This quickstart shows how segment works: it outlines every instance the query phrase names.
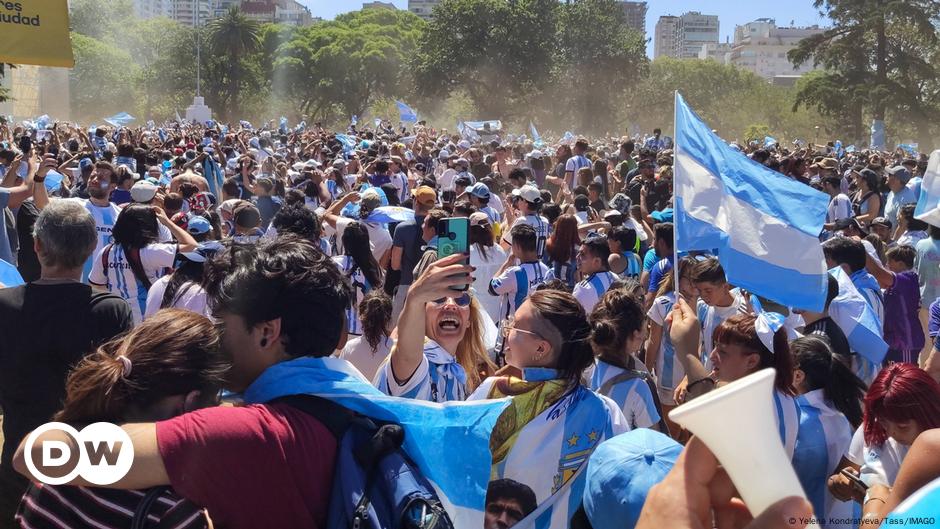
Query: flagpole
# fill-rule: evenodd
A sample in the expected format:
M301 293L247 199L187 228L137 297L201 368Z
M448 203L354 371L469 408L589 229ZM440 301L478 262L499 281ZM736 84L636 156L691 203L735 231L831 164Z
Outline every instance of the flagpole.
M673 149L673 208L674 212L673 217L673 223L674 241L673 239L674 261L673 269L674 277L674 291L676 294L676 303L681 295L680 287L680 283L677 236L679 232L678 227L679 214L677 214L677 201L676 192L678 187L677 183L680 171L677 163L675 163L678 149L677 118L679 92L676 89L674 103L674 137L675 139Z

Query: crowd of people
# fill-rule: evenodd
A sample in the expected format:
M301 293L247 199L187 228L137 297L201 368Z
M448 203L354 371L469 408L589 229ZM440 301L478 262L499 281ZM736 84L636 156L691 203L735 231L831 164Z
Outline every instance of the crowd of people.
M551 144L494 130L453 134L427 126L327 129L175 122L158 127L0 126L0 265L16 269L24 284L0 288L0 404L4 439L0 470L0 527L126 527L138 518L140 504L160 527L327 527L335 469L343 448L331 425L288 401L248 398L279 368L322 357L321 369L368 383L385 396L438 403L506 400L488 440L491 456L484 509L484 527L712 527L743 527L746 517L731 508L736 493L706 447L667 416L675 407L764 368L776 369L773 399L779 436L809 501L783 501L748 527L801 527L812 514L824 528L870 527L940 475L940 355L933 343L940 329L940 229L913 217L928 159L903 152L845 151L836 145L732 145L744 157L828 194L831 200L821 238L830 275L825 309L820 313L780 305L730 284L718 255L674 251L673 146L658 128L648 138L566 138ZM23 438L49 420L79 425L103 421L121 424L134 442L135 462L127 475L106 489L77 477L65 486L30 481ZM881 363L860 355L828 308L848 288L836 279L840 268L875 313L889 352ZM449 219L467 219L469 252L445 256L439 249ZM778 329L766 323L774 312L786 323Z

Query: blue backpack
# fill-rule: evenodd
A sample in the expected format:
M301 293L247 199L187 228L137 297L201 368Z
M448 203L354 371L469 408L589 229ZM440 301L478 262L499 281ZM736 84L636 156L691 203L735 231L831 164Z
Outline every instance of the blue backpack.
M400 425L390 423L380 424L362 415L353 412L327 399L308 395L296 395L277 400L315 417L337 438L336 459L326 529L454 529L453 524L429 482L401 448L404 441L404 431Z

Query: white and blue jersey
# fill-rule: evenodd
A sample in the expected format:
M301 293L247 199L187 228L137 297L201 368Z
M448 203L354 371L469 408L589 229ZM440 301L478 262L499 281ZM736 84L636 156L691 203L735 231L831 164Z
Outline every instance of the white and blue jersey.
M616 382L608 387L604 387L610 380L628 372L624 369L613 365L596 358L590 386L591 389L611 399L621 409L631 429L642 428L649 428L659 423L661 418L656 408L655 401L649 386L641 376L633 376Z
M541 261L523 263L507 268L501 275L492 279L489 286L491 294L502 296L499 314L500 320L512 318L518 308L535 289L539 285L554 278L552 270Z
M74 198L68 200L73 200L83 205L92 216L94 220L97 234L97 242L95 250L86 261L83 270L82 280L87 282L90 274L95 256L106 246L112 242L111 232L119 214L121 209L118 205L111 203L103 207L94 205L89 199Z
M662 334L654 372L657 378L657 389L662 404L675 405L674 392L685 376L684 368L677 355L669 333L670 326L666 320L676 301L675 292L670 292L665 295L656 298L647 314L650 320L662 328Z
M591 162L584 155L575 155L567 160L565 168L565 179L569 188L573 189L577 180L578 171L583 168L591 168L592 166ZM568 173L571 173L571 177L568 177Z
M828 529L849 529L855 526L850 523L833 523L841 520L847 522L852 518L860 518L860 510L853 512L858 505L854 502L842 502L833 497L827 486L828 479L836 470L843 456L849 449L853 435L853 430L847 418L825 401L823 390L818 389L799 396L796 400L800 411L799 429L793 459L793 465L801 484L811 503L819 525Z
M551 225L544 216L530 214L516 219L510 228L503 233L503 239L510 244L512 243L511 228L521 224L527 224L531 226L535 229L537 237L536 249L539 259L544 258L547 240L550 234L551 229Z
M701 360L706 370L711 372L713 365L710 356L715 344L713 338L714 332L721 323L727 319L741 312L745 300L741 294L739 289L732 289L731 293L734 299L731 305L725 307L711 306L699 299L697 303L697 316L702 327L701 342Z
M131 267L130 260L123 246L114 244L95 253L89 280L93 284L103 286L110 292L123 298L129 305L136 325L140 323L146 310L146 303L149 286L139 280ZM138 254L143 271L151 285L160 278L165 270L173 266L177 252L177 244L154 243L140 249Z
M580 282L574 287L573 292L574 297L579 301L584 308L587 315L589 316L600 299L609 288L611 284L619 279L617 275L612 272L606 270L592 274Z
M436 402L463 401L468 397L466 385L466 372L454 357L433 340L425 337L424 354L418 367L409 379L402 384L395 380L391 364L391 354L379 368L373 383L380 391L391 396Z
M642 262L640 260L639 256L631 251L628 251L621 254L627 263L626 268L621 272L620 276L624 278L630 278L639 279L640 276L643 270Z
M400 203L405 201L409 198L408 177L403 173L399 172L399 173L391 175L390 179L390 183L397 189Z
M554 277L563 281L568 285L568 287L573 289L576 283L577 273L577 259L576 261L577 248L572 248L570 256L571 256L569 260L564 262L560 261L550 261L550 265L552 269Z
M362 270L356 265L354 260L351 256L345 255L340 256L336 256L332 258L344 276L346 276L355 289L355 297L350 300L350 305L346 308L347 330L349 334L358 336L362 334L362 325L358 315L358 306L365 294L371 291L372 287Z
M775 389L773 394L775 414L779 434L788 457L793 458L798 434L800 417L799 407L794 397L785 394Z
M492 206L487 205L480 208L480 211L486 214L490 221L491 225L495 226L501 222L501 217L500 213L495 210Z

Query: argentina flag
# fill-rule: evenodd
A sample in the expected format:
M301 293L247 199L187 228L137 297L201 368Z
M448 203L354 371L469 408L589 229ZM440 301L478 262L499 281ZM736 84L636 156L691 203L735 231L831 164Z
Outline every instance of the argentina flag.
M826 270L823 253L818 238L823 226L829 199L826 195L751 160L726 145L688 106L677 91L675 98L675 119L676 137L674 179L676 248L678 252L715 249L730 283L787 306L817 311L823 311L826 294Z
M405 122L411 122L413 123L418 121L416 111L410 107L406 104L400 101L396 101L397 109L398 107L400 117L400 121Z
M940 226L940 150L935 150L930 154L927 166L921 186L921 192L914 213L914 217L927 223L934 226Z
M830 304L828 312L830 316L845 334L851 349L874 365L880 365L888 350L888 345L882 337L882 326L873 308L858 290L847 273L840 267L835 267L829 271L839 282L839 294Z
M393 422L402 426L405 432L404 450L433 485L456 527L482 528L485 495L490 476L490 435L503 409L510 403L508 398L473 402L450 402L443 404L387 396L371 385L352 364L342 359L304 357L276 364L265 370L244 393L246 403L265 403L283 396L305 394L316 395L377 420Z

